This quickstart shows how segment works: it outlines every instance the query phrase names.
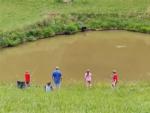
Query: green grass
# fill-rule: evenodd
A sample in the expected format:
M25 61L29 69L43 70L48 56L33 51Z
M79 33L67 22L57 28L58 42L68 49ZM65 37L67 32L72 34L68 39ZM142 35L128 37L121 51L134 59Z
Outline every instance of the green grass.
M29 41L33 41L38 39L45 38L59 34L67 33L70 34L80 31L80 27L82 24L89 29L97 29L101 30L110 29L121 29L135 31L139 32L150 33L150 0L74 0L74 3L66 4L56 3L55 0L0 0L0 39L0 46L4 47L11 46L15 46L21 43ZM150 95L149 97L150 90L150 83L137 83L133 84L131 83L129 84L121 84L117 89L113 89L107 84L98 84L94 86L90 89L86 89L85 87L80 84L68 85L63 86L59 91L55 91L50 93L45 93L42 86L34 86L30 88L23 90L18 89L13 85L0 85L0 113L150 113Z
M150 90L149 83L131 83L127 84L122 84L118 87L116 89L112 89L108 84L97 84L90 89L85 88L84 86L80 84L68 85L63 86L60 90L56 90L50 93L48 93L44 92L44 90L42 86L33 86L27 89L21 90L22 89L18 89L13 85L0 85L0 113L149 113L150 109L150 95L149 97Z
M74 2L70 4L66 4L56 3L55 0L8 0L0 0L0 30L12 30L16 28L21 28L21 27L35 23L37 21L41 20L47 15L50 13L59 13L63 14L78 13L91 13L108 14L112 13L130 15L141 15L145 17L150 16L150 0L74 0Z
M81 31L81 27L85 27L89 30L112 30L110 29L126 30L145 33L150 33L150 0L74 0L74 2L66 4L64 3L59 3L54 0L0 0L0 47L11 47L25 42L38 40L38 39L51 37L60 34L72 34Z

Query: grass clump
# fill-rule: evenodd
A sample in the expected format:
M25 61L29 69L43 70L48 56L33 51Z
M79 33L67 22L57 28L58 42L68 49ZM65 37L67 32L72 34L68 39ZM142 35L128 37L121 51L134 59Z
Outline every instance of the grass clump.
M51 37L55 35L55 33L52 28L48 27L46 28L45 28L41 30L43 38L46 38Z
M72 23L69 24L64 26L66 28L64 29L65 31L64 30L65 34L72 34L78 32L78 30L79 30L77 25Z

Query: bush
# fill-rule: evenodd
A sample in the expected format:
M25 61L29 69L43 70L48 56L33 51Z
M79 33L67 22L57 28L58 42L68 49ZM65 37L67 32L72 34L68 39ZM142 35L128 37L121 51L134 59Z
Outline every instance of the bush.
M138 30L144 33L150 33L150 27L148 26L141 26L137 29L140 29Z
M25 40L24 41L24 36L25 36L23 32L19 31L13 31L11 32L5 33L3 37L2 37L0 41L0 44L3 48L4 47L10 46L9 47L15 46L19 44L24 42Z
M55 33L52 28L48 27L45 28L44 27L41 31L43 39L44 38L50 37L55 35Z
M30 37L25 37L26 41L30 41L29 42L37 40L37 38L33 36L28 36Z
M39 28L32 28L34 29L30 29L30 30L26 32L26 37L35 37L40 38L42 36L41 29Z
M64 32L64 26L63 22L59 21L56 20L56 21L51 22L49 26L49 28L50 26L52 30L53 28L53 31L56 33L54 34L59 34L63 32Z
M79 30L77 24L74 24L70 23L72 24L65 25L65 32L64 30L65 34L72 34L78 31Z
M21 40L18 38L11 38L7 37L9 38L2 38L0 41L0 45L3 47L12 47L17 45L21 43Z
M7 47L8 45L9 39L7 38L0 38L0 46L3 47Z
M94 21L96 20L93 20L87 24L89 25L89 28L93 29L97 29L102 27L102 21L100 20Z

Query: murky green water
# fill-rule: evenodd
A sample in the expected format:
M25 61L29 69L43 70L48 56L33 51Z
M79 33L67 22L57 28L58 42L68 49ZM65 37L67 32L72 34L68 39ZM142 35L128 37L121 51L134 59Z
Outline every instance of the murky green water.
M23 45L12 48L7 48L0 51L0 81L3 82L7 81L10 82L14 82L17 80L23 80L25 71L28 70L32 73L32 81L38 83L44 83L50 80L50 76L52 71L56 65L60 67L63 73L63 79L65 82L83 80L84 71L88 68L93 72L93 79L100 82L103 81L111 81L111 73L113 69L118 70L120 76L120 80L125 81L150 80L150 35L146 34L128 32L124 31L101 31L99 32L92 32L80 33L75 35L67 36L59 36L55 38L47 39L40 40L32 43L28 43Z

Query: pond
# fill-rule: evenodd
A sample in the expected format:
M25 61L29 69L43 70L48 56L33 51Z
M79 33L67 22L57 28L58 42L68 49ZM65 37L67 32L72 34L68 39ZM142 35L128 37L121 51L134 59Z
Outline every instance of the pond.
M52 72L55 66L59 66L63 74L63 82L74 82L83 80L84 73L86 69L90 69L93 74L93 80L99 82L107 82L111 81L111 74L113 69L117 70L119 74L119 79L122 81L129 81L150 80L150 35L146 34L123 31L117 31L114 30L110 31L100 31L79 33L74 35L66 35L54 37L52 38L42 39L38 41L24 44L16 47L10 48L0 49L0 82L14 82L18 80L24 80L24 72L28 70L31 74L32 81L36 83L44 83L50 81Z

